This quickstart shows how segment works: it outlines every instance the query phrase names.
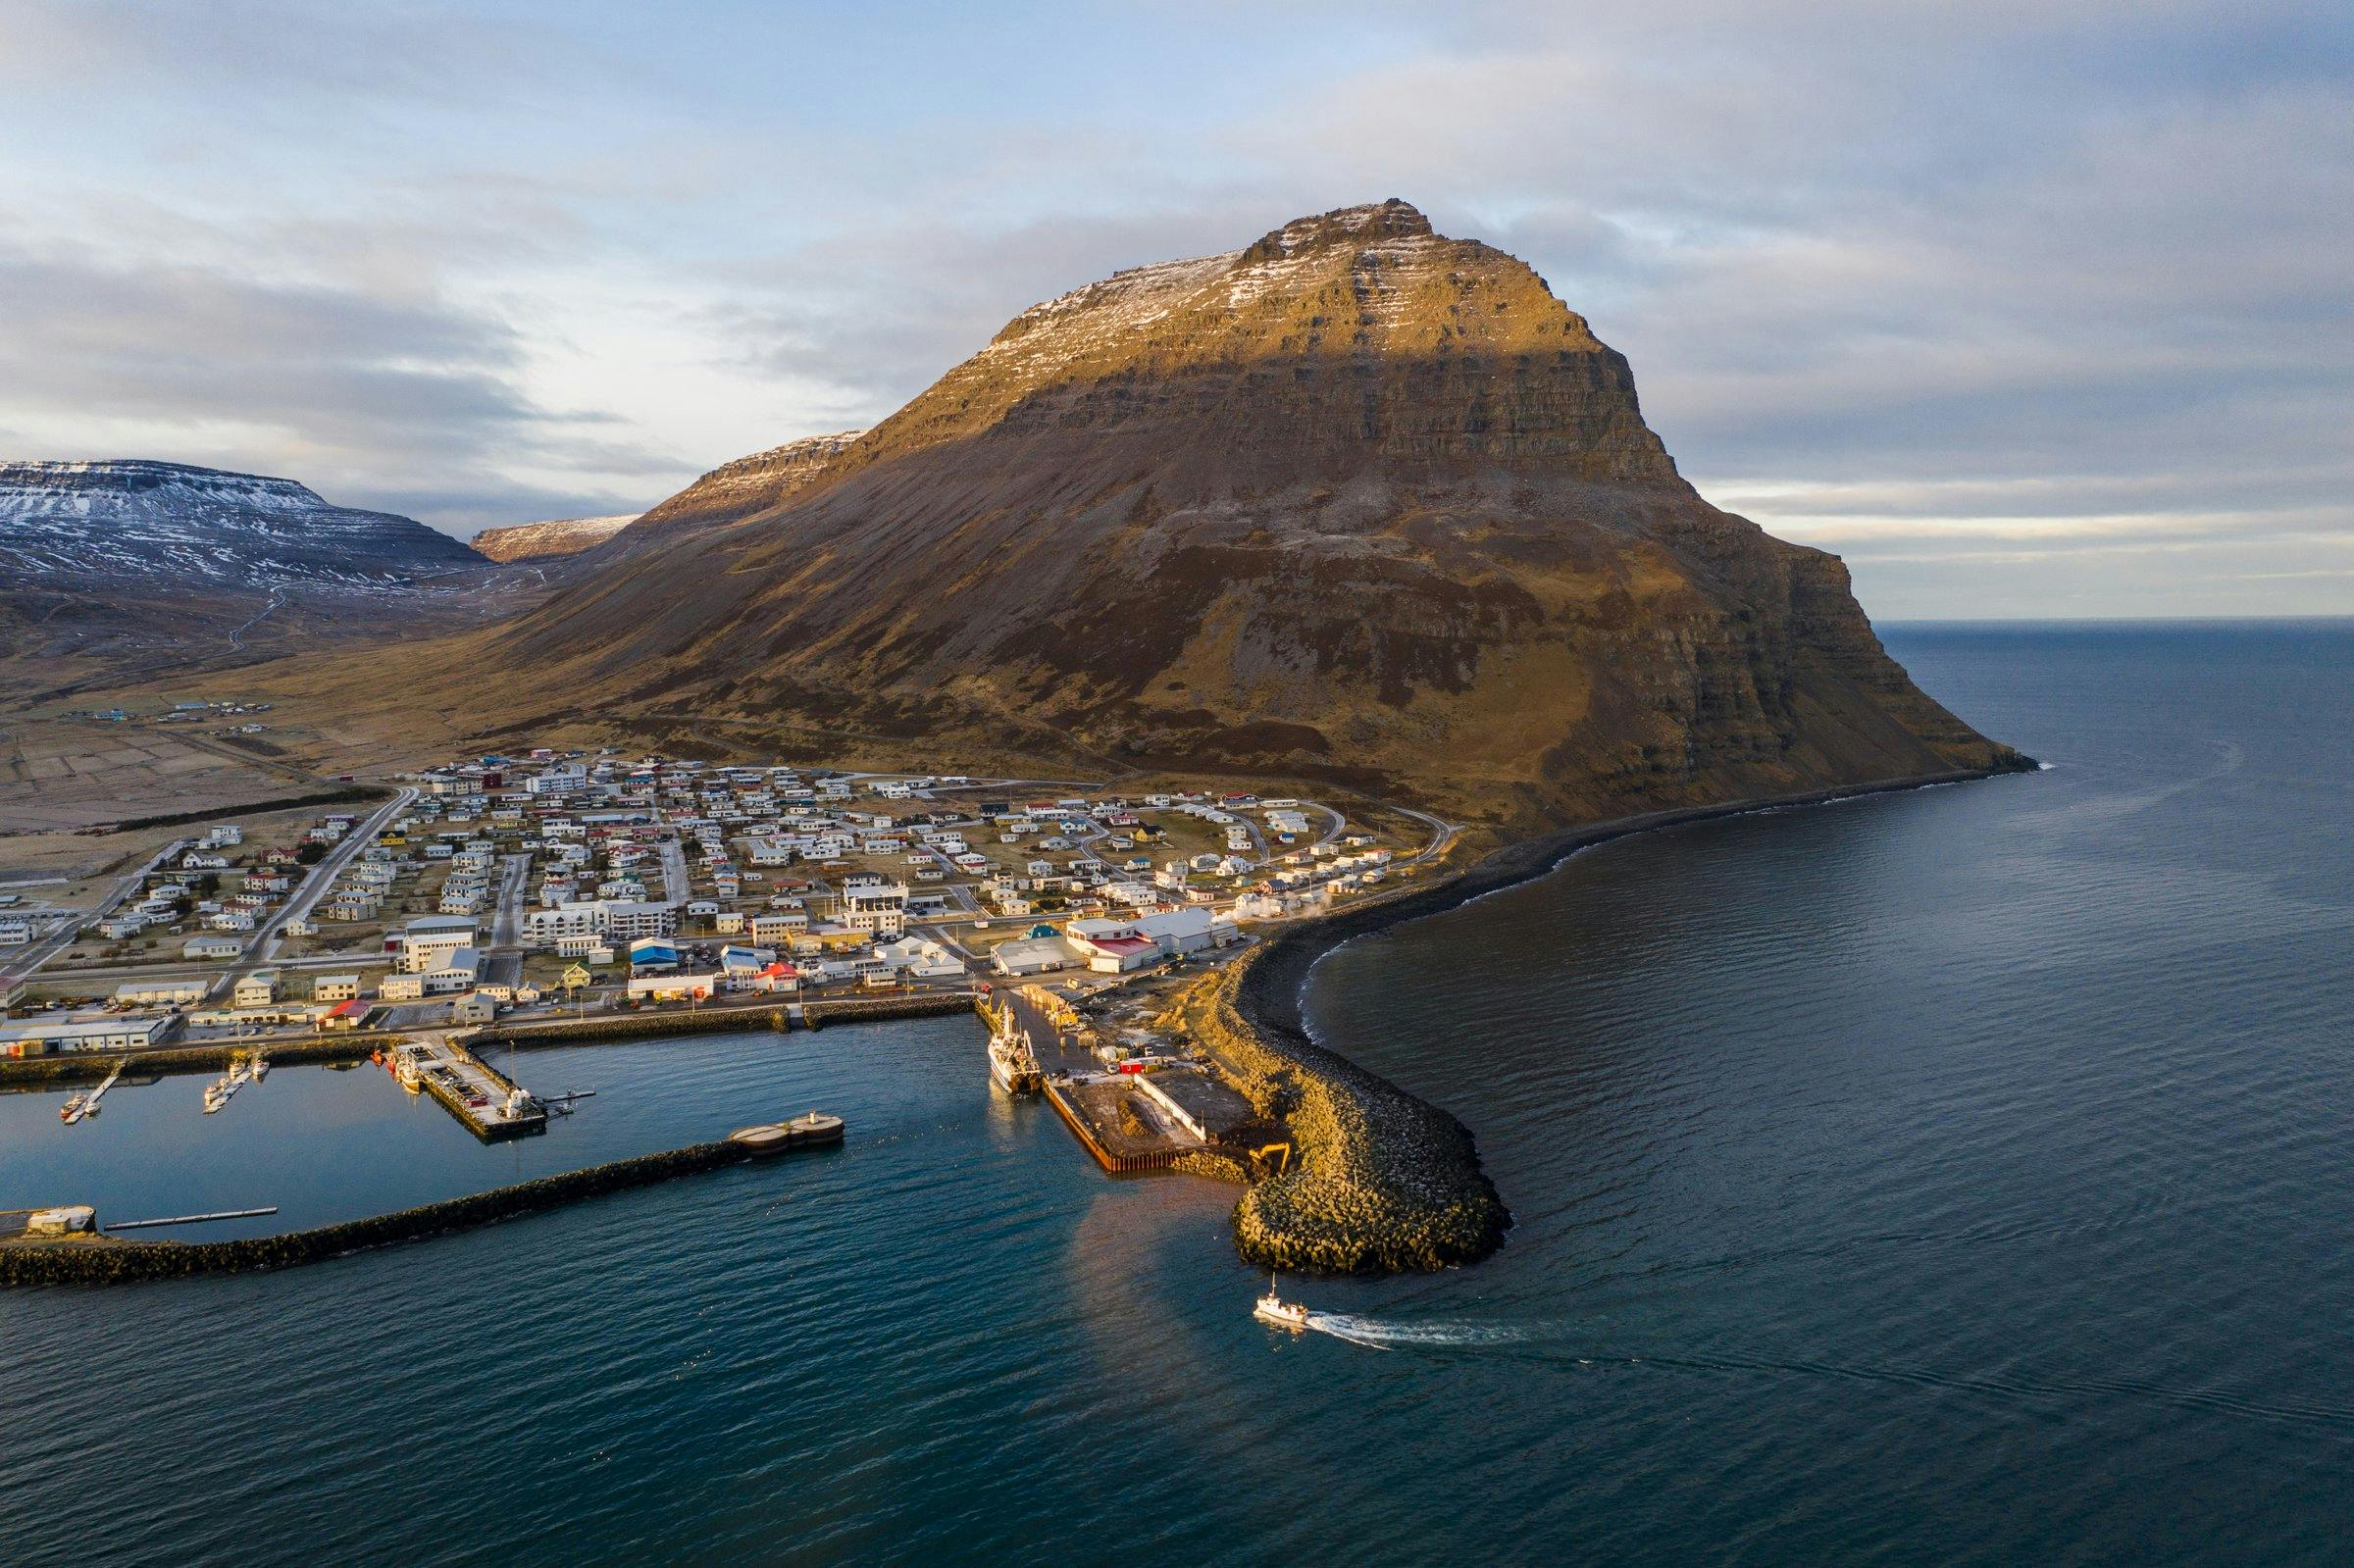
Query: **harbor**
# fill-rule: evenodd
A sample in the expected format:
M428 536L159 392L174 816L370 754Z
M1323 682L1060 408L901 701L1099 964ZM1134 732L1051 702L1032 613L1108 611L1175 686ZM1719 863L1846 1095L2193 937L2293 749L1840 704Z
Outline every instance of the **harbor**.
M980 1008L991 1029L988 1056L992 1083L1001 1093L1042 1095L1091 1157L1106 1172L1128 1174L1176 1168L1190 1156L1221 1157L1239 1174L1289 1154L1289 1134L1256 1112L1249 1100L1201 1061L1175 1052L1170 1043L1139 1033L1120 1038L1085 1018L1069 994L1036 984L995 991Z

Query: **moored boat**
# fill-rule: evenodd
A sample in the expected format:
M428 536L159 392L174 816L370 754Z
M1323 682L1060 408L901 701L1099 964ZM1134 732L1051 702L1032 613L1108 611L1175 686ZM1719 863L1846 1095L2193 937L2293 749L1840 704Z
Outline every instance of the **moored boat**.
M992 1081L1000 1091L1013 1095L1036 1093L1043 1087L1043 1076L1027 1033L1013 1024L1011 1012L1008 1008L994 1028L987 1049Z

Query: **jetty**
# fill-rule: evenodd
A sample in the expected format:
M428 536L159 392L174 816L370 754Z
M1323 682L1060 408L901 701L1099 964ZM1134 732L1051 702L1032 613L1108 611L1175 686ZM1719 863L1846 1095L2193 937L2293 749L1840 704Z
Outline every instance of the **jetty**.
M487 1142L545 1131L548 1111L523 1088L457 1044L448 1036L428 1036L406 1039L381 1058L404 1088L433 1095L479 1138Z

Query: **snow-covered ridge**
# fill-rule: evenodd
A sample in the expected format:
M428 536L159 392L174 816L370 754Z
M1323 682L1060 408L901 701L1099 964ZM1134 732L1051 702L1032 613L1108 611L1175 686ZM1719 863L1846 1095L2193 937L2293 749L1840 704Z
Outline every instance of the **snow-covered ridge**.
M489 559L502 563L578 554L604 542L643 514L633 513L595 517L561 519L485 529L471 539L473 548Z
M406 517L333 506L306 486L289 480L143 460L97 462L0 461L0 569L27 584L93 580L252 586L308 583L336 587L400 587L484 562L466 545Z

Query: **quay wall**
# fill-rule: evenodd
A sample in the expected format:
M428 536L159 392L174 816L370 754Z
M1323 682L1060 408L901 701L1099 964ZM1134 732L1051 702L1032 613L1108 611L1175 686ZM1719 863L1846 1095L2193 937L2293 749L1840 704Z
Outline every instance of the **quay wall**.
M46 1285L114 1285L160 1279L284 1268L487 1224L595 1196L719 1169L752 1158L742 1144L719 1140L587 1168L392 1213L271 1237L190 1243L174 1241L134 1242L99 1239L0 1242L0 1287Z
M229 1069L232 1058L262 1048L272 1066L363 1060L389 1037L382 1032L174 1046L127 1053L115 1051L79 1051L26 1058L0 1058L0 1088L15 1086L31 1087L102 1081L120 1061L128 1077Z
M698 1009L688 1013L643 1013L481 1027L464 1037L466 1045L504 1045L519 1049L736 1031L785 1031L792 1020L782 1007Z

